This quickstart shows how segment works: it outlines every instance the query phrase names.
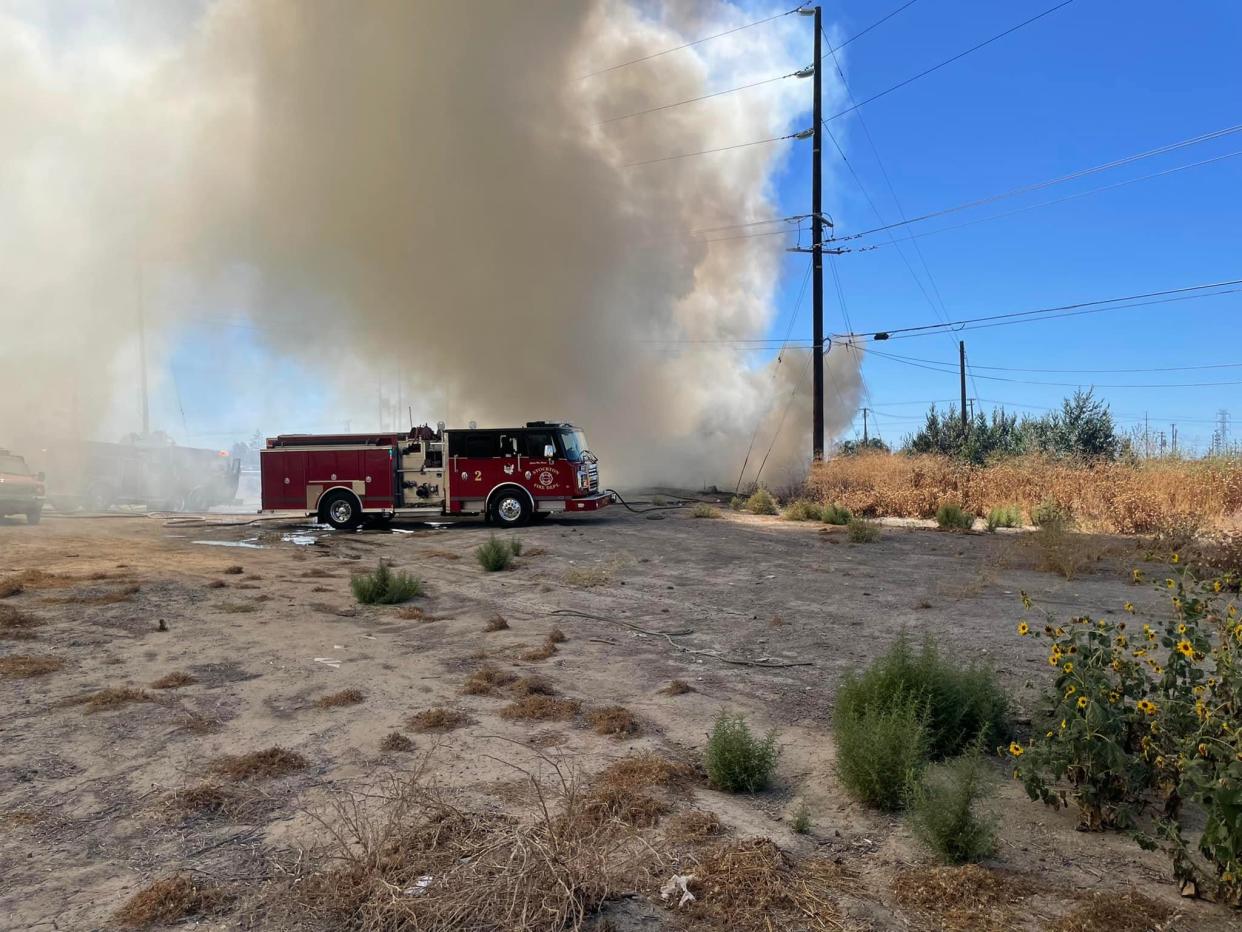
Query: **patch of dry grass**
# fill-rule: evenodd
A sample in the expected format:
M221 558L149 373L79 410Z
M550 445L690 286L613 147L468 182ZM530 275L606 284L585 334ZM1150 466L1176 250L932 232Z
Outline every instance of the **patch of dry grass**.
M32 640L35 636L33 629L42 625L41 621L35 617L12 606L0 604L0 637L12 640Z
M48 597L42 600L49 604L99 605L116 604L130 601L142 588L137 584L129 584L116 589L102 592L86 593L76 593L54 597Z
M173 671L153 681L150 685L152 689L172 689L195 684L199 681L190 674L180 671Z
M134 687L109 687L65 701L67 705L80 705L85 707L85 712L89 714L112 709L132 703L152 702L156 699L144 690Z
M538 662L549 658L558 652L555 644L550 641L545 641L540 645L519 655L520 660L528 662Z
M71 578L35 569L30 569L0 579L0 598L6 598L17 595L25 591L54 588L61 588L73 585L76 581Z
M815 857L795 860L768 838L751 838L743 840L719 842L693 858L691 864L680 867L677 872L695 875L691 889L698 901L682 909L688 917L711 924L711 928L727 928L735 932L757 932L778 929L795 928L817 932L837 932L843 927L844 913L835 900L838 891L847 892L856 887L856 880L846 869L825 858Z
M511 685L512 694L519 696L534 695L543 695L552 696L557 695L557 691L551 682L545 677L538 675L528 675L515 680Z
M436 707L418 712L407 720L410 727L417 732L447 732L464 726L471 723L470 717L465 712L444 707Z
M1186 460L1147 460L1138 462L1085 465L1035 456L1009 459L988 467L974 467L942 456L870 453L830 459L814 467L808 486L820 501L837 502L860 514L931 518L942 501L955 500L974 513L986 514L991 508L1016 505L1029 515L1045 500L1067 506L1082 526L1106 532L1129 534L1154 533L1172 523L1221 519L1242 510L1242 463L1236 459Z
M484 631L490 633L505 630L509 630L510 626L506 619L498 614L489 619L484 627Z
M1171 927L1169 923L1173 911L1163 904L1134 891L1095 892L1069 914L1061 918L1051 925L1050 932L1153 932Z
M553 627L546 636L546 642L550 644L558 644L566 642L568 639L566 634L558 627Z
M331 709L340 707L361 704L365 699L365 695L361 690L351 687L319 698L314 704L318 709Z
M565 573L564 581L567 585L582 588L589 588L600 587L610 584L612 580L612 573L610 568L599 566L593 567L573 567Z
M9 655L0 657L0 675L27 678L49 674L61 670L65 665L65 661L57 657L29 655Z
M958 867L934 867L909 869L898 874L893 882L893 891L899 904L932 919L947 932L1007 932L1017 925L1018 909L1022 900L1036 891L1031 885L1011 876L976 865L966 865Z
M443 620L443 619L430 613L419 607L409 605L405 605L396 609L395 613L396 617L405 620L412 620L424 622L431 622Z
M213 760L207 768L208 772L236 782L249 780L274 778L296 772L309 766L309 762L302 754L280 747L273 747L239 755L224 755Z
M673 696L683 695L694 691L693 687L683 679L674 679L659 691L664 695Z
M211 589L222 589L227 587L227 583L223 580L216 579L210 581L206 584L206 588Z
M394 730L385 736L381 741L379 745L379 751L387 753L407 753L415 751L415 745L412 739L398 731Z
M241 575L245 572L244 567L237 565L232 565L223 569L221 572L228 575Z
M573 719L581 709L581 703L575 699L534 694L518 699L501 709L500 714L503 718L514 720L548 721Z
M220 720L198 712L188 712L179 719L177 723L178 730L197 735L204 735L214 733L220 729L222 725Z
M113 919L122 926L132 928L145 928L159 924L167 925L192 916L210 913L221 905L225 897L219 886L214 884L204 884L188 874L176 874L158 879L134 895L116 911Z
M241 814L245 806L245 800L235 787L226 786L212 781L204 781L173 792L164 801L166 811L175 819L236 817Z
M481 666L467 677L462 689L463 694L470 695L492 695L502 688L510 685L518 679L516 674L502 670L490 664Z
M240 603L227 602L220 603L215 606L217 610L226 613L232 614L253 613L259 611L259 605L255 603Z
M639 720L634 714L620 704L593 709L587 713L586 718L597 734L616 737L630 737L638 734L641 730Z
M724 828L716 812L701 810L689 810L675 815L668 820L664 829L666 838L673 842L694 844L704 842L724 833Z

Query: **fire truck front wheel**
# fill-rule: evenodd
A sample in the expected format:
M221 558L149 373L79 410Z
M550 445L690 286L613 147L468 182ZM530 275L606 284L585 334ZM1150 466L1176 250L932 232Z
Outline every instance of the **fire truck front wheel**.
M490 517L494 523L502 527L518 527L530 522L532 511L529 498L524 491L516 488L505 488L496 492L488 509Z
M320 521L328 524L337 530L353 530L362 524L363 516L359 501L352 493L345 491L331 491L321 499L319 511Z

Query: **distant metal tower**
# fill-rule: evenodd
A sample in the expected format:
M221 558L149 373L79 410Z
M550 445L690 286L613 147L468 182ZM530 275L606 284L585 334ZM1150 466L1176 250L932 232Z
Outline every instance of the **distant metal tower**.
M1225 409L1219 409L1217 413L1217 426L1212 439L1212 452L1219 455L1228 452L1229 436L1229 428L1230 412Z

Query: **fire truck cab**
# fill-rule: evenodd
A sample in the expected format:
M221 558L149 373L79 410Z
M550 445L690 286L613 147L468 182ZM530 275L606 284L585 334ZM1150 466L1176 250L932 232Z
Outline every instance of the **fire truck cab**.
M600 491L597 458L588 450L584 433L569 423L534 421L518 428L454 429L419 427L407 432L370 434L282 435L269 439L260 454L263 511L298 510L338 529L354 529L366 521L383 522L397 516L421 517L480 514L500 526L516 527L556 512L593 511L612 503L612 494Z

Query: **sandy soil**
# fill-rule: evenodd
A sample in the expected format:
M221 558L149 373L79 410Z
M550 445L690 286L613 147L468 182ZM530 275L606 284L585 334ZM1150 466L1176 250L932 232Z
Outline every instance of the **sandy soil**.
M860 872L844 906L859 928L936 927L896 906L889 886L898 871L927 861L900 819L868 811L845 798L834 780L829 722L835 686L905 632L930 636L946 651L993 665L1024 709L1049 674L1039 646L1015 636L1019 589L1061 614L1113 612L1129 598L1143 611L1158 611L1154 595L1125 583L1124 572L1097 572L1072 582L1034 570L1019 535L949 534L918 527L889 527L877 544L850 545L841 530L745 515L702 521L673 510L640 516L615 508L594 517L549 522L519 532L526 551L511 571L486 575L471 554L490 531L480 523L343 534L304 529L299 522L210 517L204 525L148 517L48 518L39 527L0 522L0 578L33 569L65 577L58 588L31 588L2 601L42 620L29 640L0 640L0 655L33 654L63 659L64 669L34 678L0 677L0 927L15 929L105 928L117 907L155 877L186 869L216 880L256 884L272 875L272 861L323 834L305 809L356 781L408 768L411 755L381 753L380 740L395 728L429 751L436 778L502 808L539 748L590 772L640 747L695 760L713 718L722 708L743 711L758 728L778 727L783 748L777 788L750 798L696 789L695 805L716 811L736 836L766 835L793 853L837 856ZM1162 856L1143 853L1125 837L1077 833L1073 815L1028 802L1017 784L1002 780L1003 839L993 866L1016 872L1047 893L1031 901L1028 927L1040 929L1086 893L1136 888L1182 912L1176 928L1226 929L1238 918L1212 905L1179 899ZM643 733L626 741L600 736L579 722L523 723L500 718L501 698L461 695L462 682L484 656L504 669L540 673L588 707L620 703L640 717ZM169 799L199 779L211 758L279 745L303 753L311 767L266 783L261 798L243 814L210 821L169 817ZM433 620L402 619L396 607L355 605L348 576L382 558L427 580L428 595L413 602ZM416 734L404 724L410 714L441 704L468 713L471 724L443 736ZM669 914L640 895L609 909L619 928L671 928ZM107 687L145 688L154 699L93 711L71 701ZM556 626L569 638L541 662L520 660ZM360 704L319 709L316 699L352 687L364 693ZM805 804L814 824L808 836L790 831L789 814ZM155 679L178 670L196 680L178 689L149 689ZM1123 571L1135 546L1121 541L1107 565ZM238 928L237 914L198 921L198 928ZM687 679L694 691L674 697L660 692L674 678ZM508 630L483 630L496 613L508 620Z

